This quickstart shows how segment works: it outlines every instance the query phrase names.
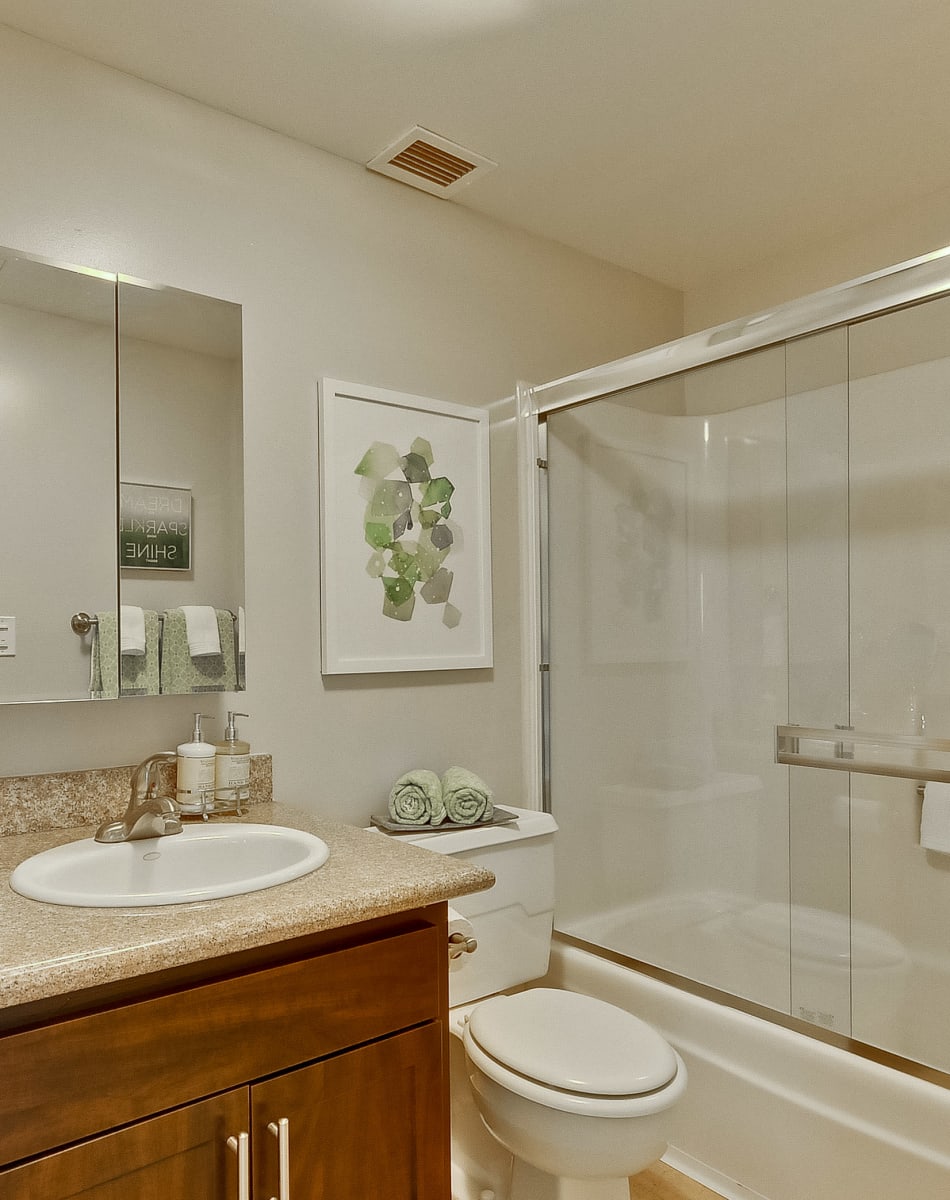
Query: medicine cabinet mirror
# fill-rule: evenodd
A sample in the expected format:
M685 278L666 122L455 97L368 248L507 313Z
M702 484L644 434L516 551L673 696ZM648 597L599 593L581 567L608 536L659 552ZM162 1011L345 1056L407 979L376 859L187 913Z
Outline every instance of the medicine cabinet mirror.
M99 635L99 616L114 622L123 604L158 614L196 604L234 615L234 672L223 683L243 687L243 656L237 657L238 617L244 618L243 428L241 306L123 276L59 264L0 247L0 660L0 703L113 697L123 679L118 640ZM122 686L122 695L155 694L166 689L139 671L135 687ZM233 690L212 676L203 685L173 690Z

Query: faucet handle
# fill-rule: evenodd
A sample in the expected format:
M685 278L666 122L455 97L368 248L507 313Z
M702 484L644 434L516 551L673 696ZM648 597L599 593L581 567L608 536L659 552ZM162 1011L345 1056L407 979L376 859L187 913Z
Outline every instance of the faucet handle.
M131 779L131 800L133 801L153 795L157 784L152 781L152 770L161 763L171 763L176 761L177 755L172 751L161 751L150 756L144 760L134 769Z
M163 751L150 756L136 767L131 777L131 792L126 813L121 820L107 821L99 827L95 836L95 841L110 843L181 833L182 828L178 807L173 795L159 795L151 777L153 768L160 764L174 762L177 756L172 751Z

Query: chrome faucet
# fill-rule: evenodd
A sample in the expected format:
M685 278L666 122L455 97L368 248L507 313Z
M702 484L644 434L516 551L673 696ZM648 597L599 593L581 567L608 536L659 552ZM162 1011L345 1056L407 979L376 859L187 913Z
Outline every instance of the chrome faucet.
M132 774L129 806L123 818L101 824L94 837L97 842L116 843L181 833L182 826L175 798L170 794L158 794L158 781L153 778L153 771L160 763L170 763L176 761L176 753L168 751L153 754L137 766Z

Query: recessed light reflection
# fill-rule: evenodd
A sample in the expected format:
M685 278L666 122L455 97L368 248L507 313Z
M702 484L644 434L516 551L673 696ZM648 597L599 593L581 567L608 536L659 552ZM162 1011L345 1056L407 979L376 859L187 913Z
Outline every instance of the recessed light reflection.
M389 35L440 36L501 27L519 22L538 14L542 6L538 0L478 0L477 4L469 0L366 0L354 5L351 0L337 5L339 18L364 25L368 17Z

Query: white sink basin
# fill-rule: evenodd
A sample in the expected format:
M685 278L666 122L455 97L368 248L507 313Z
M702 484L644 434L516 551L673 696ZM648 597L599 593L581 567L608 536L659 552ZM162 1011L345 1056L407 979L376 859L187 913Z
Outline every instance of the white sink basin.
M320 868L330 855L325 841L304 831L267 824L212 823L188 825L178 834L107 845L88 838L44 851L22 862L11 874L11 888L25 897L57 904L86 907L137 907L186 903L253 892L294 879Z

